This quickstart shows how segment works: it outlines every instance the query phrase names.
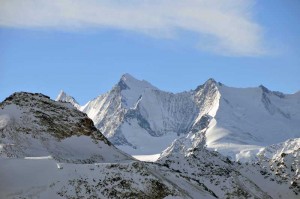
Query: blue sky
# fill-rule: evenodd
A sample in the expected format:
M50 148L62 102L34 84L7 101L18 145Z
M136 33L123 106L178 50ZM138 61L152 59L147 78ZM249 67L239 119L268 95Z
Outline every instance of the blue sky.
M0 4L0 100L17 91L40 92L55 98L61 89L73 96L82 104L95 97L111 89L117 82L123 73L129 73L139 79L145 79L162 90L177 92L193 89L211 77L229 86L238 87L252 87L262 84L272 90L277 90L287 93L293 93L300 90L300 12L300 4L299 0L245 1L229 0L225 2L218 0L209 1L195 0L180 1L174 0L157 1L138 1L134 0L129 3L121 3L117 0L107 1L103 0L73 1L42 0L38 1L2 0Z

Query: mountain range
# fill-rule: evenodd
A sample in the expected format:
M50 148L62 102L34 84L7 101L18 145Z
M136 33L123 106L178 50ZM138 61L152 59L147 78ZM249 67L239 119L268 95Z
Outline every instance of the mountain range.
M72 97L61 91L56 101L43 94L20 92L13 94L0 103L0 198L14 199L19 198L57 199L64 198L157 198L161 199L200 198L208 199L213 198L240 198L279 199L283 198L298 199L300 192L300 138L299 134L300 124L299 115L300 93L288 94L271 91L263 86L252 88L232 88L210 79L193 90L176 94L160 90L146 81L138 80L126 73L111 90L82 106ZM139 161L145 159L150 161Z
M99 96L82 106L77 103L75 99L62 91L56 100L69 102L86 114L94 121L96 127L115 145L120 149L139 158L154 157L154 161L163 151L170 146L174 140L189 137L190 143L188 147L194 146L193 135L201 132L205 137L207 148L217 151L233 160L246 161L257 158L257 154L267 146L285 141L289 139L300 137L300 92L293 94L284 94L280 92L271 91L262 85L254 88L237 88L229 87L212 79L207 80L204 84L192 90L175 94L170 92L162 91L144 80L138 80L128 74L124 74L116 85L108 92Z
M182 177L177 177L178 173L159 165L145 164L136 160L113 146L93 124L92 120L88 118L86 114L79 111L69 103L56 102L41 93L15 93L4 100L0 105L0 131L1 135L0 144L0 198L10 199L21 198L38 198L45 199L68 198L163 198L167 197L184 198L194 198L198 195L207 198L214 197L200 185L193 185L189 180ZM178 184L174 183L175 178Z

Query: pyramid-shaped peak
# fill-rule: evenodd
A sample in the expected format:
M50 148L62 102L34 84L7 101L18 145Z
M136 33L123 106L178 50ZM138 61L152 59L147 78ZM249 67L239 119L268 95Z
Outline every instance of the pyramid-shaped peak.
M217 82L214 78L210 78L203 84L206 85L220 86L224 85L220 82Z
M285 96L285 94L281 92L277 91L272 91L270 90L266 87L262 85L260 85L259 88L261 88L262 92L264 93L276 95L277 97L284 98Z
M128 73L126 73L122 75L121 79L125 81L134 80L139 81L137 79Z
M64 90L60 90L58 97L57 95L56 101L65 101L66 99L71 97L72 98L71 96L67 95L67 94Z
M268 88L263 85L260 85L259 88L261 88L263 92L268 93L272 92L268 89Z
M121 89L122 90L141 88L151 88L156 89L156 87L155 87L148 82L144 80L139 80L134 77L131 75L127 73L126 73L122 75L120 81L119 80L118 85Z
M140 84L144 82L147 82L149 84L148 82L144 80L140 80L134 77L128 73L126 73L122 75L120 81L121 83L121 81L127 84Z
M67 96L66 92L65 92L62 90L60 90L59 94L56 99L56 101L61 101L61 100L66 98Z
M217 81L215 79L211 78L210 78L204 83L207 84L217 84Z
M75 99L75 98L67 94L67 93L62 90L61 90L59 94L56 99L56 101L64 102L68 102L70 103L77 108L81 107L80 106L79 104Z
M214 79L213 78L209 78L205 83L199 86L195 89L196 91L204 89L214 89L218 88L218 87L223 85L222 83L218 82Z
M215 79L211 78L210 78L202 85L207 86L215 86L222 85L222 84L217 82Z

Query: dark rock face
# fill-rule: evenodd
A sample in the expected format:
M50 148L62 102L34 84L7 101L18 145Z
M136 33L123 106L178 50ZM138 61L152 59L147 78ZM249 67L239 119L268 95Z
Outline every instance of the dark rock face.
M122 79L117 83L119 84L117 84L120 89L121 90L125 90L130 89L126 83L126 81L125 83Z
M262 85L258 86L261 88L263 93L272 94L280 98L285 98L285 96L282 92L276 91L270 91L269 89Z
M263 93L271 93L271 91L269 89L262 85L258 86L262 89Z
M261 100L266 110L272 115L276 114L277 113L278 113L284 117L288 119L290 119L290 117L291 117L289 113L286 113L283 111L278 107L273 104L272 103L270 99L269 100L269 96L271 92L268 90L263 89L262 98ZM280 94L276 94L276 96L278 95ZM281 94L280 97L282 98Z
M197 123L193 126L192 131L194 133L198 132L208 127L209 124L212 118L212 117L207 114L203 115Z

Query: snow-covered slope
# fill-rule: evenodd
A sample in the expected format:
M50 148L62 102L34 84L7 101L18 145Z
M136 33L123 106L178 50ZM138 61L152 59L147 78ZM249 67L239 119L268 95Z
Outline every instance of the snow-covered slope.
M92 120L88 118L86 114L79 111L68 103L56 102L44 95L40 94L33 94L32 93L16 93L5 99L0 105L0 130L1 134L0 145L0 153L1 157L14 157L18 158L31 157L50 156L61 162L71 162L75 163L82 162L117 162L131 159L130 157L111 145L109 141L94 127Z
M269 90L262 86L255 88L248 88L244 89L238 88L233 88L222 85L217 87L220 94L218 109L210 125L210 128L206 131L207 144L209 148L217 149L222 153L239 160L247 159L251 158L252 154L256 154L262 147L282 142L288 139L300 137L300 98L296 95L285 95L281 93L269 91Z
M193 91L176 94L160 91L147 83L125 75L115 89L100 98L102 109L105 116L95 110L96 114L102 117L120 118L120 120L105 120L106 128L112 128L107 124L114 124L119 131L112 131L111 140L143 152L157 152L170 145L161 155L157 163L145 163L137 161L113 146L100 132L86 114L79 111L71 104L66 102L56 102L41 94L15 93L0 104L0 198L263 198L299 198L299 137L271 145L281 139L297 137L299 95L286 95L276 92L272 92L263 87L241 90L227 87L211 79ZM136 97L136 104L125 100L134 95L126 96L122 89L129 93L133 87L132 82L141 84L142 96ZM266 121L264 131L260 136L264 139L258 139L254 126L262 124L254 116ZM220 153L243 160L249 157L254 161L250 163L235 162ZM280 125L271 126L271 119L282 124L289 125L288 132ZM235 129L244 128L253 136L243 137L244 133ZM242 147L254 146L247 154ZM89 102L84 108L93 107ZM281 135L278 131L284 131L287 135ZM221 152L211 151L211 147ZM228 151L233 150L233 155ZM243 98L240 94L248 97Z
M151 155L158 154L169 146L175 139L184 137L190 133L190 138L194 133L202 131L206 138L206 143L209 149L217 150L224 155L229 156L234 160L248 161L255 157L258 152L264 147L284 141L288 139L300 137L300 97L299 93L287 95L279 92L273 92L262 86L254 88L234 88L226 86L211 79L207 80L204 84L199 86L194 90L175 94L162 91L145 81L138 80L128 74L124 74L116 86L110 91L90 101L79 109L84 112L94 121L97 128L113 143L119 148L133 155Z
M124 74L117 85L109 92L94 99L81 108L83 112L87 113L89 117L93 119L97 128L116 145L130 154L158 154L164 149L176 138L190 129L197 114L197 108L190 92L175 94L161 91L147 82L143 81L137 80L128 74Z
M170 198L179 199L200 198L211 199L216 198L202 186L194 184L179 174L167 168L157 165L146 165L142 162L138 162L111 164L75 164L67 163L58 165L54 160L40 159L35 160L17 159L0 159L0 198L10 199L21 198L51 199L70 198L89 198L100 199L105 198L109 199L124 198L149 198L166 199Z
M9 199L22 198L54 199L59 198L156 198L215 198L201 184L195 185L178 173L157 164L146 164L135 160L112 145L94 126L92 120L88 118L86 114L79 111L69 103L56 102L41 94L21 93L15 93L0 103L0 197Z

